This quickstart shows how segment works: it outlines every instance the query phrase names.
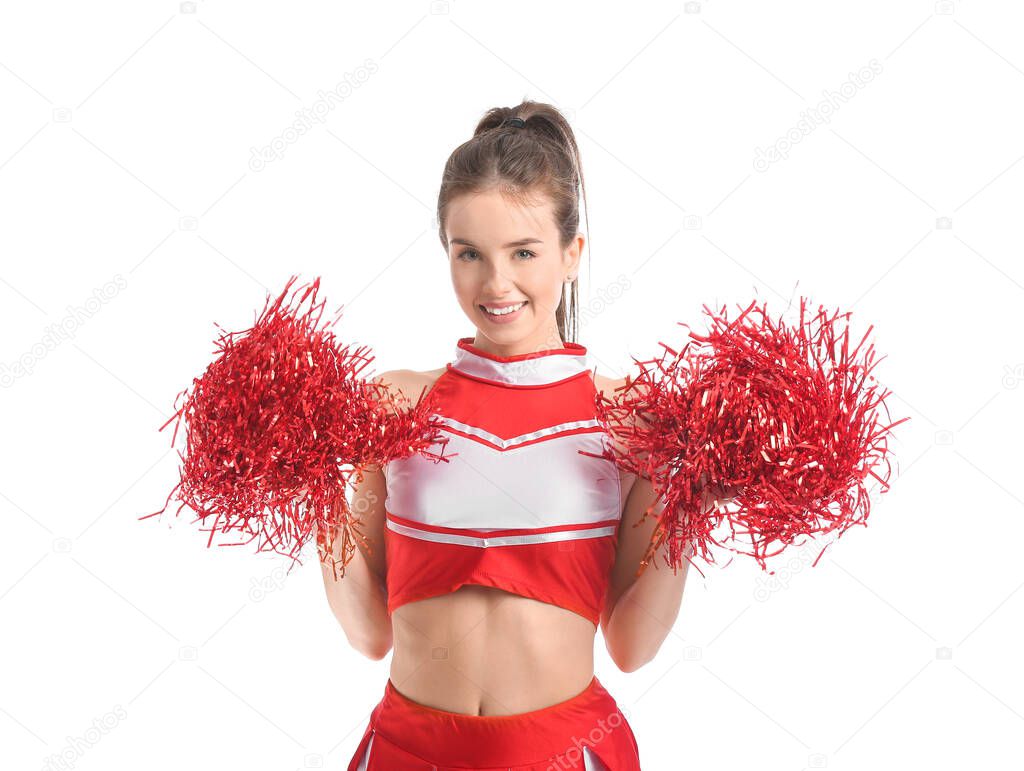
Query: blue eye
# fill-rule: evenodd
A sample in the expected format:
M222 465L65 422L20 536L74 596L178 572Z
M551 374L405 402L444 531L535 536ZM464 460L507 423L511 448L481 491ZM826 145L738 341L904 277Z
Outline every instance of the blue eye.
M525 249L520 249L522 250L518 250L517 254L521 254L524 253L530 256L526 259L531 259L536 256L532 251Z

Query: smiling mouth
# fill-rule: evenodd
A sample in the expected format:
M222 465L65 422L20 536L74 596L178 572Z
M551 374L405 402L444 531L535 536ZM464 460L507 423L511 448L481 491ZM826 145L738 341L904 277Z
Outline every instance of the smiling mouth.
M492 309L482 304L477 306L482 310L489 315L498 317L514 313L526 305L528 301L522 301L522 302L500 308Z

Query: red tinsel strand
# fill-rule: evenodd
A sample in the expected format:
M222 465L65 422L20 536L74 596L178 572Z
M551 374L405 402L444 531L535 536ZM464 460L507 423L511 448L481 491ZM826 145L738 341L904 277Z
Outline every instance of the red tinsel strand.
M339 321L341 309L327 325L320 327L324 303L316 300L320 278L294 291L288 304L283 303L295 276L271 305L269 295L263 311L250 329L219 335L216 359L174 401L185 400L161 430L177 418L172 445L183 420L187 427L180 479L162 509L139 519L163 513L173 496L197 513L203 525L210 521L208 547L217 533L237 533L237 539L219 546L257 544L257 551L273 551L291 557L293 567L302 548L315 530L320 558L343 572L359 542L371 548L348 504L346 492L354 473L359 480L363 468L419 452L443 461L427 447L444 439L435 433L440 424L423 399L410 409L396 403L385 384L364 379L362 372L373 359L367 347L340 346L330 328Z
M667 541L668 563L679 566L687 542L709 563L711 543L755 558L764 570L766 558L778 554L798 538L837 531L837 538L854 524L866 524L871 502L864 484L869 475L887 489L890 467L885 436L903 420L880 427L878 411L889 392L879 393L869 372L875 367L873 345L860 352L868 333L851 352L848 324L839 335L835 327L838 313L830 317L822 308L810 319L802 297L799 323L792 328L768 318L766 310L753 303L732 322L703 308L713 323L706 336L690 332L690 342L679 352L663 344L660 358L637 362L640 372L610 399L599 398L599 415L627 449L608 453L621 467L651 479L664 505L647 557ZM700 512L705 482L715 490L736 492L731 503ZM720 540L711 533L724 521L731 535ZM732 548L740 542L750 542L751 552ZM874 471L885 464L884 476Z

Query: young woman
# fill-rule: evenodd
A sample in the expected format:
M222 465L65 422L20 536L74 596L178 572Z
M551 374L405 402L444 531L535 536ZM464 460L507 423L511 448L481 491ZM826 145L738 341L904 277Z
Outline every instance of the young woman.
M657 520L632 526L655 498L650 481L621 473L612 461L596 457L611 438L594 419L596 391L611 392L622 383L596 374L576 337L577 274L584 237L579 231L579 190L585 195L576 139L565 118L551 105L526 101L515 108L492 108L445 165L438 203L439 236L448 257L456 298L477 332L456 341L447 366L428 372L397 370L380 375L399 402L431 397L445 422L447 462L417 456L366 470L352 502L375 549L358 552L339 581L323 566L328 600L353 647L376 661L393 649L389 679L348 771L439 769L599 769L633 771L640 768L638 746L625 717L594 674L592 646L599 625L611 658L622 671L632 672L653 659L677 618L687 570L650 569L635 577Z

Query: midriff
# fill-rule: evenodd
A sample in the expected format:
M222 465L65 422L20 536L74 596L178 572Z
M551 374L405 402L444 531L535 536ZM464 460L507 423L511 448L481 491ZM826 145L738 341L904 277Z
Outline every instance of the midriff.
M586 689L594 674L593 648L596 628L592 622L573 611L491 587L464 584L456 592L403 604L392 613L393 643L390 678L395 688L408 698L431 708L471 715L506 715L537 710L569 699Z

